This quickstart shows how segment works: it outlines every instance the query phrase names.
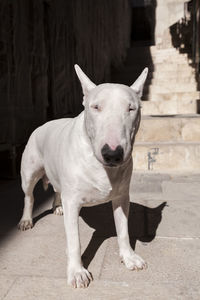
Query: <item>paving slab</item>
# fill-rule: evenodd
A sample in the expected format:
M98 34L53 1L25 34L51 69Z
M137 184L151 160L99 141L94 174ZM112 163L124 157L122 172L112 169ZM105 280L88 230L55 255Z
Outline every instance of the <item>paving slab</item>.
M0 275L0 299L4 299L8 293L11 289L17 278L18 277L12 276L8 276L10 277Z
M26 300L38 299L47 300L62 300L66 299L75 300L79 299L82 300L86 300L90 299L101 300L107 299L112 300L130 300L134 299L139 300L153 300L157 299L162 300L166 300L170 299L177 300L183 299L190 300L198 300L198 287L194 286L187 289L181 282L179 287L171 284L171 282L164 282L162 285L158 283L152 284L147 281L139 285L133 282L127 283L124 281L114 281L100 280L97 282L92 282L89 289L73 290L66 285L66 281L65 279L37 277L20 277L4 300L11 300L15 299Z
M150 243L145 245L142 243L136 243L136 253L142 256L148 263L148 270L138 271L140 272L127 270L124 265L120 263L117 248L117 243L116 238L110 238L108 246L104 260L104 264L101 275L101 279L110 281L110 280L118 282L124 281L135 286L144 287L146 282L148 283L149 291L149 299L155 299L156 295L154 293L154 286L159 286L161 289L167 285L171 289L168 291L163 289L163 299L175 299L182 295L183 299L189 299L191 289L191 281L193 286L193 298L190 299L198 299L200 293L199 282L200 284L199 271L200 263L198 259L198 254L200 250L200 240L192 239L187 241L179 239L176 240L172 239L162 239L156 238Z
M65 252L66 240L63 222L63 217L52 215L52 193L46 194L39 188L36 192L36 197L46 200L35 206L34 215L36 223L33 229L22 233L15 228L21 212L14 217L15 226L8 231L3 225L0 230L0 299L28 300L39 299L88 299L147 299L180 300L200 298L200 263L198 258L200 249L200 235L199 230L200 218L199 214L200 208L200 174L181 174L172 173L168 174L148 172L134 172L131 183L129 228L132 247L148 262L148 270L139 272L127 270L124 265L120 263L111 203L82 209L79 217L81 244L84 264L93 275L94 280L87 289L76 290L67 286L66 271L67 260ZM13 202L14 195L19 204L23 195L20 191L19 182L6 185L0 193L3 205L5 200ZM10 216L10 210L3 206L5 218L7 214L12 218L17 207L17 201Z
M193 200L197 200L197 196L200 195L200 182L193 182L191 185L191 182L168 182L164 181L162 184L163 197L166 199L177 199L190 201Z
M0 265L1 275L11 274L17 276L48 276L51 274L56 277L66 277L66 267L67 263L66 254L66 239L64 230L63 217L51 214L40 220L36 223L33 229L23 232L16 230L14 230L0 246ZM95 278L99 277L102 262L107 243L105 238L94 237L92 240L94 230L87 225L80 216L79 220L80 228L80 236L82 252L84 255L84 261L87 265ZM94 245L99 246L94 253ZM85 248L89 248L87 252ZM94 254L91 254L92 249ZM88 256L88 251L90 252Z
M180 238L178 237L188 238L192 237L196 238L200 238L200 233L198 224L200 224L200 203L193 199L176 200L172 199L164 201L160 199L156 199L146 200L145 197L142 199L138 199L136 203L131 203L131 206L129 220L133 227L139 226L140 230L137 230L137 236L141 237L145 235L152 236L169 237L173 237ZM138 207L140 207L140 211L138 211ZM132 230L136 232L135 228Z
M54 276L60 276L64 277L65 275L66 258L65 255L65 242L61 235L53 236L49 236L45 238L45 236L35 236L30 230L30 236L26 236L18 238L15 238L4 246L4 243L0 247L0 252L1 258L0 263L1 275L11 274L16 276L21 275L27 276L28 275L45 276L49 276L49 274L54 274Z

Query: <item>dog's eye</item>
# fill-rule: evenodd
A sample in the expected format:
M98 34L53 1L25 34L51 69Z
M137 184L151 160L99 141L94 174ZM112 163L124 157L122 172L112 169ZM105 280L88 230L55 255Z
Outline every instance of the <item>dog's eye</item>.
M92 108L95 110L100 111L100 108L98 104L94 104L96 105L92 105Z
M128 110L129 112L137 110L136 109L136 107L134 106L129 106Z

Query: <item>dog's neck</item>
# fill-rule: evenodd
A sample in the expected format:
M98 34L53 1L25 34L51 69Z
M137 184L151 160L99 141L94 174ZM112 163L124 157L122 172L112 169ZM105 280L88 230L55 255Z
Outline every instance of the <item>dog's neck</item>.
M128 160L121 165L117 167L110 167L104 166L104 168L106 172L110 182L112 186L119 184L119 186L122 182L122 181L126 180L129 185L131 177L133 166L132 156L130 156Z

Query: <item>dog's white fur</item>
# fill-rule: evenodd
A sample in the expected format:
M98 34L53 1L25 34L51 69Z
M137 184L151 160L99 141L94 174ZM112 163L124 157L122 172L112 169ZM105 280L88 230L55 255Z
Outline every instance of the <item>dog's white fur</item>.
M68 283L74 287L87 287L93 276L82 266L78 222L79 212L82 206L100 204L108 201L112 201L115 222L118 239L120 256L128 269L142 269L146 267L144 260L134 253L130 245L128 231L129 193L129 187L132 171L132 149L135 135L138 129L140 121L140 99L148 71L147 67L131 87L118 84L101 84L97 86L85 75L78 65L74 65L83 89L85 110L74 119L61 119L48 122L34 131L30 137L22 156L21 169L22 187L25 194L25 203L23 215L19 225L20 230L25 230L32 227L33 189L39 179L43 178L45 188L50 181L56 193L54 207L56 213L61 214L62 212L59 201L61 197L63 209L67 243L68 267L67 266ZM113 152L120 145L123 149L123 159L119 164L112 166L105 162L101 149L106 143Z

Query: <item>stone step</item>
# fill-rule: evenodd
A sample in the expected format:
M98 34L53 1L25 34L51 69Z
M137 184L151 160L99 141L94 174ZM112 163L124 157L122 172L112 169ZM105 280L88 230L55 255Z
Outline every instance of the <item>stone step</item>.
M179 50L178 50L175 48L165 48L167 49L162 48L162 49L155 48L150 50L152 56L165 56L173 54L174 55L178 55L186 57L188 56L187 53L180 53ZM142 53L142 50L141 51Z
M200 142L200 115L178 115L180 116L157 117L143 116L141 121L139 130L136 137L136 142L185 142L183 141L190 142Z
M158 63L151 65L153 64L145 64L144 67L148 67L150 72L168 72L168 71L176 73L185 72L190 72L194 74L194 70L191 66L186 63L179 63L173 62L175 63ZM141 73L139 72L143 70L142 64L138 65L140 66L135 65L127 67L126 68L127 73L129 71L133 73ZM123 72L123 69L122 70Z
M160 63L167 63L165 62L174 63L189 63L189 60L187 56L183 56L177 53L176 54L164 55L152 55L148 57L144 57L142 54L135 56L130 56L127 58L125 63L127 66L131 64L141 65L141 63L145 61L146 63L148 62L153 64Z
M165 82L165 85L164 83L155 85L156 84L146 85L144 89L144 94L146 94L146 92L151 93L171 93L192 92L196 92L197 88L197 84L196 83L180 84L181 83L177 84L176 82Z
M154 71L155 70L149 70L147 81L148 80L154 79L159 81L164 80L170 82L178 80L181 82L183 78L183 82L187 81L194 80L195 76L194 71L193 69L189 69L187 72L177 71L175 71L177 72L164 70L159 72L158 70ZM135 81L145 67L146 66L142 67L141 66L138 70L132 68L132 70L123 69L119 72L113 72L112 77L112 82L114 82L126 84L130 84Z
M192 91L194 92L178 92L172 93L174 92L168 93L151 93L151 92L145 95L144 93L143 99L151 101L164 101L175 100L179 101L192 100L196 100L200 98L200 92L196 91Z
M151 55L166 55L170 54L169 55L177 53L179 54L179 51L175 48L157 48L156 46L152 46L151 45L150 50ZM141 53L142 51L142 46L140 49Z
M192 84L196 86L197 84L195 79L194 76L181 77L177 76L175 79L174 77L172 83L170 77L170 81L169 78L160 78L159 75L155 77L147 79L145 86L147 86L151 84L154 85L160 85L162 86L169 85L169 81L170 82L170 85L184 84Z
M168 80L173 79L173 80L179 78L181 80L183 78L195 78L195 72L193 68L190 68L187 73L179 71L175 72L173 70L171 71L166 71L166 70L162 72L154 71L147 76L149 77L156 78Z
M133 166L134 170L143 171L172 171L199 172L200 168L200 142L194 142L196 143L188 142L166 142L136 142L134 146L133 153Z
M182 72L186 72L191 71L194 69L186 63L183 64L174 62L175 63L164 63L166 64L160 63L156 64L152 67L154 67L154 71L158 71L160 72L165 71Z
M158 63L183 63L183 64L187 63L187 64L189 63L189 59L188 58L184 56L180 56L178 53L177 55L163 56L158 56L152 57L152 62L153 64ZM139 61L140 61L140 59L136 60ZM142 61L142 58L141 59Z
M155 56L144 57L143 55L131 57L127 59L126 60L125 65L128 66L133 65L137 65L139 66L145 62L146 63L154 65L156 64L163 63L174 63L185 64L189 64L189 60L187 57L176 54L177 55L171 54L173 55L165 56L167 55L157 56L159 55Z
M189 65L187 63L183 64L174 62L175 63L168 63L162 64L164 63L158 63L154 65L152 64L138 64L131 65L129 64L128 66L124 65L120 70L120 73L124 74L125 73L133 74L135 73L139 75L145 67L147 67L149 68L149 72L156 72L160 71L167 72L173 72L173 73L177 72L177 73L185 71L190 72L190 74L195 74L195 70Z
M186 100L180 99L178 100L158 101L142 101L142 115L165 115L188 114L193 114L197 113L197 101L195 100L190 100L192 99Z
M180 64L184 64L188 65L189 63L188 59L186 57L178 56L173 57L173 55L169 57L158 57L152 58L152 64L154 65L162 63L163 64L176 64L174 63ZM140 61L140 59L139 61L138 59L138 64ZM142 61L142 58L141 60Z
M128 49L127 54L127 61L130 60L135 59L133 58L145 57L145 58L149 56L149 57L160 56L165 56L176 55L180 53L174 48L160 49L159 49L155 46L146 47L140 46L142 47L137 46L139 47L135 47Z
M144 61L147 62L155 62L161 60L165 60L169 59L171 61L178 61L180 58L180 61L187 61L188 63L188 58L187 54L181 54L175 49L174 48L166 50L167 49L153 50L155 51L152 50L148 47L134 47L136 48L129 49L127 53L126 62L127 65L134 64L138 62Z

